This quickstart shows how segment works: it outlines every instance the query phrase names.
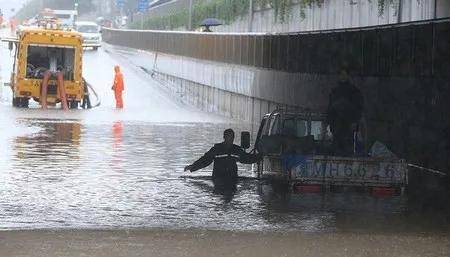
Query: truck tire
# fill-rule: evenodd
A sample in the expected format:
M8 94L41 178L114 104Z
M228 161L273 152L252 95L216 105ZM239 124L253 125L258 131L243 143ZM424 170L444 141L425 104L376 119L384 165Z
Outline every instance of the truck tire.
M79 103L78 101L73 100L69 102L69 109L78 109Z
M25 98L21 98L21 105L20 107L24 108L28 108L29 106L29 98L23 97Z
M13 99L12 103L13 107L22 108L28 108L29 106L29 99L27 98L17 97L13 97Z
M12 104L13 107L19 107L18 104L18 98L17 97L13 97Z

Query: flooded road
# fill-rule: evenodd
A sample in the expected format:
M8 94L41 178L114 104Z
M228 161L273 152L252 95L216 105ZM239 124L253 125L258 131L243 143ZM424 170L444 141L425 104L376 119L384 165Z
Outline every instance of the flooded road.
M448 235L450 229L448 211L438 209L424 210L405 196L379 198L364 194L345 192L325 195L317 194L293 194L275 186L252 180L241 181L235 195L223 195L215 193L211 181L184 177L183 167L199 157L215 143L221 141L223 129L231 127L237 131L248 130L250 125L228 120L215 115L202 113L182 104L165 93L151 77L130 64L120 56L102 49L97 52L86 51L84 65L86 79L94 86L101 99L101 106L91 110L78 110L65 113L58 110L40 110L35 103L29 110L11 108L9 89L2 86L0 111L0 229L75 229L154 228L185 229L190 228L243 231L362 232L388 232L397 233L436 232ZM111 87L114 64L122 65L127 90L124 96L125 110L115 110ZM0 63L2 78L8 77L10 64L9 52L3 45L0 51ZM241 176L254 176L247 166L240 166ZM208 171L194 175L209 175Z

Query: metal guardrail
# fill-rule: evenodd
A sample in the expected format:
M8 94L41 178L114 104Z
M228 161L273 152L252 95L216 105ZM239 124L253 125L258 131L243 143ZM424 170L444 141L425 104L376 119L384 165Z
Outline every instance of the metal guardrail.
M415 77L448 77L450 73L450 19L440 19L428 21L412 22L403 24L324 31L316 31L297 33L274 34L268 33L212 33L155 31L103 29L103 37L105 41L111 44L158 52L232 64L254 66L259 68L272 69L290 72L316 74L337 74L344 63L354 75L383 77L384 76Z

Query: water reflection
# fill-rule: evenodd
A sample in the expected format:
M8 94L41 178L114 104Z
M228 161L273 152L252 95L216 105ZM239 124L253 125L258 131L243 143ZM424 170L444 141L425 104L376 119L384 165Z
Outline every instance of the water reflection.
M26 120L21 122L29 125L29 126L41 128L37 133L29 134L25 136L19 136L14 139L14 149L17 167L21 167L23 165L36 165L42 163L51 163L55 166L67 164L65 161L67 157L75 159L79 159L79 149L81 138L81 124L76 121L65 121L57 122L46 120L40 120L28 121Z
M112 128L112 136L113 142L112 146L113 152L112 151L111 169L116 172L124 172L124 166L123 164L125 156L124 155L124 149L122 148L123 126L122 122L121 121L117 121L113 123Z
M123 126L122 122L121 121L117 121L113 123L113 127L112 127L114 143L113 145L114 149L116 149L120 147L122 142Z

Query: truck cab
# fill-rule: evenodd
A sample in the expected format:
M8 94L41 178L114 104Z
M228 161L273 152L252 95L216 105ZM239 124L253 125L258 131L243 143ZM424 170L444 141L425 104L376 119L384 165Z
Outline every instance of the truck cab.
M256 139L256 149L269 155L278 154L294 153L305 154L330 154L331 141L332 136L326 123L326 115L324 114L306 111L301 112L278 109L264 116L261 122Z
M282 156L290 154L306 155L319 154L330 154L332 136L326 123L326 115L313 112L278 109L267 114L262 118L255 143L256 150L264 154L263 165L258 168L260 173L266 175L272 175L276 177L286 178L289 175L283 171Z

